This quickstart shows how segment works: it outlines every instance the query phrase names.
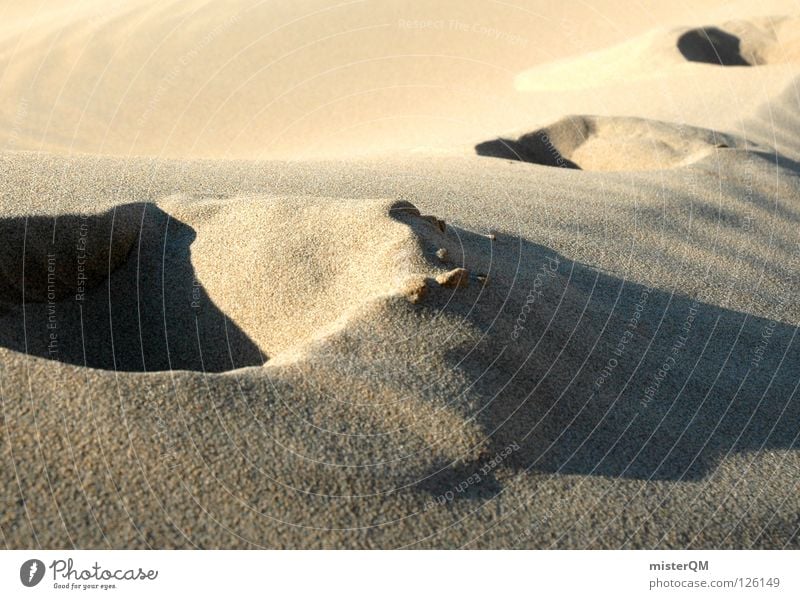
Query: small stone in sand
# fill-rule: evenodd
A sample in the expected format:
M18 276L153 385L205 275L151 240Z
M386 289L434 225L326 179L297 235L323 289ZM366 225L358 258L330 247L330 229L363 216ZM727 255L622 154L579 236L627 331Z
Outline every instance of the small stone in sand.
M449 254L447 249L445 248L440 248L436 251L436 255L439 260L443 262L447 262L449 258Z
M485 287L489 282L489 278L488 275L482 274L478 274L476 277L479 283L480 281L481 285Z
M410 279L406 282L402 290L403 295L413 304L416 304L422 301L427 294L428 290L427 282L424 277Z
M457 288L463 288L468 286L469 282L469 274L467 270L463 268L457 268L437 276L436 280L442 287Z

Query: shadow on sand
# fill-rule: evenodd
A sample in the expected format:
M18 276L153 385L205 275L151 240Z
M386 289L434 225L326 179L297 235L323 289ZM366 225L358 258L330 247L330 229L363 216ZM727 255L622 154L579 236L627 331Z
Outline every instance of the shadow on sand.
M548 140L546 129L540 129L524 135L516 140L508 138L498 138L479 143L474 148L478 155L554 167L580 169L579 165L562 155Z
M215 372L265 363L266 358L252 340L215 306L196 277L191 262L190 246L195 238L195 231L151 204L124 204L100 215L14 218L0 220L0 236L5 244L0 251L0 274L4 278L0 293L0 346L35 356L98 369L144 372L176 369Z
M677 48L686 60L692 62L697 62L722 66L752 66L741 54L739 38L716 27L703 27L690 30L681 35L677 42Z
M460 293L434 291L430 303L464 319L480 332L480 342L451 350L447 359L466 374L477 400L464 409L464 418L475 418L485 431L488 446L479 460L431 471L419 486L438 496L458 488L456 499L486 499L501 490L493 474L500 464L512 470L662 480L695 480L705 478L724 456L769 450L788 450L800 447L800 357L797 328L779 320L789 298L776 298L775 320L710 305L680 294L627 281L573 261L546 248L514 236L498 235L494 248L489 287L472 286ZM486 237L459 229L457 234L467 256L486 247ZM480 484L464 484L477 472Z

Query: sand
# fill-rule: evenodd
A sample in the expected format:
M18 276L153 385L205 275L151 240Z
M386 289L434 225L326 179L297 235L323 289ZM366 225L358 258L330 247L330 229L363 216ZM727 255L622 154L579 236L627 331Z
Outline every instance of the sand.
M6 548L798 548L800 544L800 361L796 334L800 313L800 104L800 23L791 2L702 2L643 10L609 0L560 9L545 3L325 3L99 3L93 0L58 9L39 3L8 3L0 31L0 240L0 465L0 535Z

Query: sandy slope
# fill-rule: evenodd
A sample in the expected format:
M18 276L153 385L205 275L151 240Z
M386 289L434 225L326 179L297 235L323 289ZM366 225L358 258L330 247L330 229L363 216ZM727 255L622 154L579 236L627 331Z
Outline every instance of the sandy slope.
M668 24L682 26L699 18L697 1L678 7L631 8L618 0L595 1L590 12L580 6L560 8L541 1L497 5L483 0L416 2L405 0L303 0L299 2L225 2L79 1L67 7L42 0L5 1L0 8L0 84L4 92L0 101L0 143L11 149L182 157L278 158L312 156L334 157L411 148L446 148L476 140L487 133L520 127L542 113L536 105L513 93L515 76L532 66L600 49ZM698 4L730 11L727 1L705 0Z
M73 9L8 4L2 30L1 128L7 151L0 155L0 395L2 399L0 532L7 547L797 547L800 540L798 355L800 174L797 38L790 3L717 3L644 13L611 1L560 13L539 2L520 7L480 2L423 9L410 3L236 5L125 3L105 11L92 1ZM697 27L713 27L743 42L712 65Z

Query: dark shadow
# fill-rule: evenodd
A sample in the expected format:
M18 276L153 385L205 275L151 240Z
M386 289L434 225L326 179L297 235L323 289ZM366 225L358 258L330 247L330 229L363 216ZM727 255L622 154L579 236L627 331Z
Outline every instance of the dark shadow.
M790 171L792 175L796 176L800 175L800 162L786 156L777 152L755 151L751 153L758 158L766 161L774 165L779 168Z
M788 450L800 448L800 400L797 394L800 377L800 342L796 327L779 321L792 298L777 298L776 320L709 305L677 293L623 280L518 237L498 234L493 246L489 286L474 285L458 291L434 287L416 310L442 310L478 329L480 340L448 351L448 360L470 383L469 393L453 399L449 407L462 410L465 421L475 418L488 438L478 461L456 466L442 466L428 474L419 485L434 494L457 487L500 455L502 464L512 470L660 480L697 480L708 476L724 456L771 450ZM458 228L467 261L486 250L487 238ZM468 498L498 491L494 479L457 496ZM422 231L409 216L397 217Z
M740 52L740 42L739 38L716 27L703 27L690 30L680 36L677 42L677 47L685 59L689 61L726 66L752 66L742 56Z
M253 341L218 309L208 297L191 264L190 246L195 238L195 231L151 204L128 204L98 215L0 219L0 235L5 245L0 250L0 273L4 279L0 292L0 346L35 356L100 369L143 372L175 369L215 372L262 364L266 359Z
M575 169L581 169L578 165L562 155L553 145L547 143L547 136L544 130L538 130L531 133L524 135L517 140L499 138L480 143L475 146L475 150L478 155L538 164L548 166Z
M440 504L458 500L477 500L484 501L494 498L503 488L492 473L492 462L487 459L478 462L474 462L450 468L445 468L424 479L417 487L438 498Z

